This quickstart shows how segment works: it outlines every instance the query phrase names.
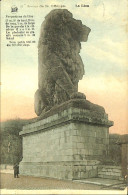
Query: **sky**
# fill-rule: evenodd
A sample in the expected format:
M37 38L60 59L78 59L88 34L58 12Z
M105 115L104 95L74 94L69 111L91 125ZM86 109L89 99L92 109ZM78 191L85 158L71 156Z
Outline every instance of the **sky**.
M36 117L34 110L34 94L38 87L38 50L37 48L41 24L44 20L44 17L53 9L50 5L65 5L65 8L72 12L74 18L80 20L91 29L87 43L83 42L80 54L85 67L85 74L79 84L79 91L84 93L89 101L104 107L107 114L110 120L114 121L114 126L110 128L110 133L115 133L124 134L128 132L128 86L128 61L127 57L128 43L128 27L127 23L128 19L127 10L127 0L70 0L28 0L30 1L22 0L2 0L2 9L1 25L2 29L1 52L1 84L1 120L3 121L16 118L31 118ZM14 15L33 15L35 22L35 38L30 38L28 39L36 41L28 47L22 47L18 46L12 47L7 47L6 32L5 19L6 21L6 15L12 16L11 9L12 6L18 6L18 12ZM15 39L21 41L26 40L24 37ZM81 7L82 4L89 5L89 7ZM50 7L42 7L47 4Z

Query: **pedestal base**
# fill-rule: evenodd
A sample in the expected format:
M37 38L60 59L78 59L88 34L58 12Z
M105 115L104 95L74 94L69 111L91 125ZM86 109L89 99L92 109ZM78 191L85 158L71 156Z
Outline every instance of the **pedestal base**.
M106 113L98 113L86 109L76 108L71 107L67 109L46 118L25 126L24 126L22 131L20 133L23 137L23 159L20 165L20 174L28 175L32 175L45 177L49 177L61 179L82 179L90 177L96 177L98 173L97 172L97 167L101 159L108 153L109 135L109 127L112 126L112 122L108 120Z
M94 177L98 177L98 168L97 166L99 162L94 160L88 160L90 161L86 161L80 162L81 161L75 162L71 162L67 161L63 162L49 162L45 163L29 162L21 162L20 165L20 174L27 175L28 175L50 178L65 179L69 180L80 179L90 178Z

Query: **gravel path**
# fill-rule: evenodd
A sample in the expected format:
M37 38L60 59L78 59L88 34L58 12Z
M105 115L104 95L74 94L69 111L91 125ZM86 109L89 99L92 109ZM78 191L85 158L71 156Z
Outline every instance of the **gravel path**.
M20 176L20 178L14 178L12 174L2 173L1 174L1 189L9 189L34 190L42 189L43 190L55 189L64 190L68 189L77 190L100 190L101 188L101 186L91 184L87 184L77 183L70 181L60 180L54 179L40 178L28 176Z

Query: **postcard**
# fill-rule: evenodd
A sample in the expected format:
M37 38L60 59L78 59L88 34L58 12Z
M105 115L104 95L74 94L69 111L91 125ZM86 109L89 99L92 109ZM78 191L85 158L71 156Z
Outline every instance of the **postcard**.
M127 171L128 161L128 123L127 119L128 113L127 104L128 92L128 61L127 57L128 45L128 18L127 14L128 4L127 0L78 0L40 0L34 1L2 0L1 3L1 163L1 194L8 194L48 194L126 194L128 175Z

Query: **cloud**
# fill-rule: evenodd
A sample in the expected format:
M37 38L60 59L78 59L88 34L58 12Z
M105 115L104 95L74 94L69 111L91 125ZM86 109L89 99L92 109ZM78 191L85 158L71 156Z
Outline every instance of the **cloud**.
M119 25L126 24L127 21L125 20L127 15L127 12L128 4L127 0L121 0L123 1L117 0L110 0L112 1L104 0L96 0L98 1L92 0L91 3L91 7L92 5L90 12L91 10L91 18L95 19L95 20L103 22L107 22L107 21L112 24L117 25L115 24Z
M89 8L79 8L73 9L73 15L76 17L80 18L84 21L88 20L97 22L106 23L106 26L108 22L110 24L108 25L115 26L126 25L127 23L127 19L126 21L127 16L127 12L128 4L127 0L121 0L123 1L117 0L110 0L112 1L106 0L89 0L83 1L85 0L80 0L76 2L69 2L65 4L72 8L71 4L72 5L79 4L79 5L84 4L89 5ZM65 0L64 2L66 2Z
M2 94L14 94L12 95L18 94L30 97L37 88L38 76L37 67L35 70L35 67L31 67L31 68L23 66L24 67L20 66L15 67L10 65L11 66L6 69L5 70L3 65L2 72L2 78L1 80L2 84L1 91L2 89Z
M118 42L113 41L108 37L103 37L105 38L101 39L101 44L100 44L105 51L109 51L110 52L118 58L116 59L121 58L125 60L127 59L128 41ZM122 65L126 65L125 63Z
M122 97L124 97L122 96L127 97L128 93L128 79L126 77L122 77L116 78L112 76L110 76L104 77L101 76L97 77L92 77L88 78L84 77L80 82L79 80L79 89L83 91L85 91L87 89L93 91L100 91L101 93L101 90L104 94L110 91L113 91L114 94L117 94L118 92L118 96Z
M24 93L22 96L18 94L8 94L10 93L6 94L2 97L1 104L1 120L3 121L9 119L13 119L18 117L19 118L29 119L30 118L36 117L36 115L34 111L34 97L28 97L24 96Z
M102 65L107 66L112 63L115 64L115 68L121 67L123 69L124 66L124 71L128 71L127 67L128 59L127 60L128 43L126 42L117 42L113 41L109 38L108 37L104 37L98 40L89 42L87 44L83 43L82 46L81 53L82 59L86 60L85 57L86 56L88 56L92 58L93 59L99 60L99 64L103 63L102 64ZM106 63L107 61L107 65Z
M1 93L1 120L12 119L17 117L24 118L31 118L36 116L36 114L34 112L34 94L38 87L38 83L37 85L38 80L37 75L38 77L37 69L33 68L35 67L28 68L30 67L24 67L19 66L15 67L10 64L10 67L6 68L8 69L3 69L2 73L2 77L1 82L2 80Z
M110 76L112 77L107 76L109 77L104 77L86 78L86 77L81 81L79 83L79 91L84 93L86 95L87 99L93 103L97 104L104 107L108 115L110 120L114 121L114 126L110 128L110 132L113 133L118 133L122 134L127 133L128 125L127 119L128 113L127 106L128 108L127 96L128 98L128 81L127 79L123 77L116 79L117 78Z
M126 67L127 61L126 56L125 58L121 57L120 56L115 54L115 53L110 51L106 51L99 47L99 48L96 46L91 45L89 46L88 47L86 51L86 54L93 58L95 58L99 60L104 60L106 61L107 59L108 63L111 62L115 62L117 64L122 65L120 66L125 65ZM121 52L120 55L123 55Z

